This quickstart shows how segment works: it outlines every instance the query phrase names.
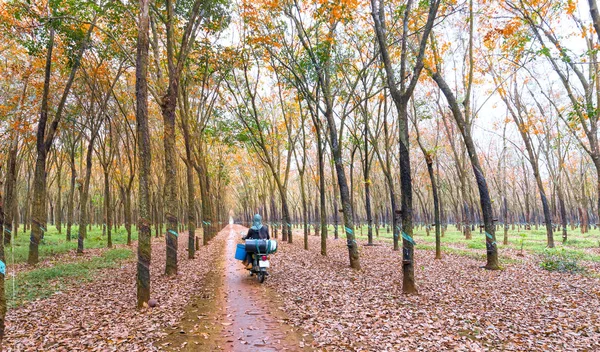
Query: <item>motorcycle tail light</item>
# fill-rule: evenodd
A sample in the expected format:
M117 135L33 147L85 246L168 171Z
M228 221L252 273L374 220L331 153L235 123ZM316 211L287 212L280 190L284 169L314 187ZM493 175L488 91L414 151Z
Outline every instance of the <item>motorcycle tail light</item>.
M262 256L262 260L265 261L268 259L267 256Z

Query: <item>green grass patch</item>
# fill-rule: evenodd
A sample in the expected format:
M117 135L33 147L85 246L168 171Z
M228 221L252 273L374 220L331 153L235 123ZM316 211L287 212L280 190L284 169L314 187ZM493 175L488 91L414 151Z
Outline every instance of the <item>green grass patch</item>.
M584 271L584 268L579 265L580 255L577 251L567 250L563 248L559 249L553 248L555 249L547 249L542 253L540 265L543 269L550 271L567 272L571 273Z
M537 229L525 230L524 227L509 229L508 234L508 245L503 245L504 229L499 227L495 234L501 256L503 249L509 248L520 251L522 245L524 253L543 255L547 247L547 237L545 227L541 226ZM582 234L579 229L572 230L568 228L568 241L563 245L561 231L554 232L554 240L556 248L563 249L571 255L576 255L580 260L587 261L600 262L600 254L593 254L585 251L591 249L596 249L600 247L600 229L591 229L587 234ZM444 235L441 239L443 251L460 255L471 256L472 251L468 251L456 248L456 246L464 247L471 250L481 250L481 258L485 258L485 238L477 226L472 233L472 240L467 240L462 232L457 230L454 225L449 225ZM418 248L430 250L435 250L435 229L430 230L430 235L427 237L425 227L414 227L414 238ZM373 228L373 236L377 239L392 242L393 234L385 226L379 229L379 237L376 237L376 232ZM365 225L356 227L354 232L357 238L362 241L367 239L368 227ZM338 230L340 237L344 238L343 227L338 225ZM329 225L328 230L329 235L333 236L333 226ZM501 258L505 261L512 261L508 258ZM311 234L315 230L311 229Z
M78 226L72 226L72 237L71 241L66 241L66 228L64 225L60 234L54 226L48 226L48 230L45 234L44 239L40 244L39 249L39 254L40 260L70 251L77 248ZM27 261L31 231L24 232L21 225L18 235L13 242L5 247L5 254L8 265L15 263L22 263ZM102 226L93 226L91 230L88 229L87 237L84 242L84 248L86 249L107 247L107 236L102 234ZM127 233L124 227L120 227L112 231L112 241L114 245L127 243ZM132 225L132 241L137 241L137 232Z
M95 275L99 270L118 267L124 261L133 257L133 251L128 248L120 248L106 251L100 256L84 261L62 264L58 264L48 268L40 268L18 274L14 279L10 277L5 281L5 289L7 300L9 307L19 306L28 301L48 297L57 292L65 290L73 286L86 282L93 281Z

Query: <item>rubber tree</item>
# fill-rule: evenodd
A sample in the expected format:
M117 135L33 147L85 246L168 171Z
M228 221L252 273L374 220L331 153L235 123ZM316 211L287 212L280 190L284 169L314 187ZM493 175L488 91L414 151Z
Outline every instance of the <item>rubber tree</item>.
M437 144L432 148L427 148L421 134L419 127L419 122L417 119L418 114L416 105L413 99L413 109L412 120L416 134L416 138L420 149L424 156L431 185L434 208L435 243L435 259L441 259L441 231L440 206L438 184L433 166L434 160L436 157Z
M540 196L544 215L544 220L546 228L547 240L547 245L550 249L554 247L552 216L548 200L540 172L539 162L540 156L540 149L536 150L532 136L532 128L536 128L536 122L532 120L533 116L530 115L517 86L518 85L514 77L511 83L513 89L504 89L500 90L500 95L508 110L509 114L513 119L524 143L527 154L526 158L530 163ZM497 82L500 79L496 78Z
M165 0L166 16L157 15L164 23L166 30L166 55L168 78L166 90L160 101L164 130L163 136L165 169L165 195L164 199L165 217L167 221L166 232L166 256L165 275L173 275L177 274L177 252L178 222L177 211L178 207L177 176L177 155L175 147L176 136L175 131L176 111L178 104L180 80L189 55L193 48L198 33L203 24L223 18L226 10L219 2L198 0L185 4L190 7L186 10L187 20L180 31L175 29L180 26L175 22L179 17L175 10L175 0ZM180 41L175 37L181 32Z
M46 210L47 176L46 164L48 153L52 147L58 126L63 116L64 109L83 56L95 26L97 15L95 15L82 39L78 44L77 48L68 77L64 85L63 92L53 118L48 126L50 85L52 70L53 54L56 33L54 27L50 26L47 46L40 114L36 134L36 157L33 184L33 201L31 213L31 233L29 246L28 263L35 266L39 260L39 247L40 241L45 231L47 214Z
M470 122L466 122L458 102L451 89L438 71L432 73L432 77L436 82L447 100L454 118L460 129L470 159L477 184L480 197L485 233L486 253L487 263L485 268L491 270L495 270L499 269L498 258L498 252L495 234L495 229L491 199L489 190L486 179L480 164L473 139L470 131L471 127Z
M147 79L148 73L149 29L149 0L139 0L138 30L136 64L136 82L135 86L136 98L136 128L138 145L139 175L138 209L139 213L138 222L138 254L136 283L137 293L137 308L143 308L150 299L150 275L151 253L151 213L150 190L151 155L150 136L148 122L148 83Z
M274 125L265 118L265 106L259 104L262 99L257 82L264 69L260 63L260 58L251 50L241 52L241 65L231 77L225 81L233 101L229 108L243 127L244 133L240 134L241 141L247 143L267 169L271 175L281 200L282 216L282 240L292 242L291 223L291 218L286 187L286 181L291 163L292 151L288 153L284 172L280 168L281 151L275 147L276 140L275 135L279 134ZM270 127L275 128L270 130L267 136L267 132ZM251 67L252 62L255 66Z
M402 23L399 82L397 81L389 49L385 10L384 1L371 0L371 9L374 22L375 37L379 45L379 52L384 68L387 84L398 114L398 120L400 131L400 147L401 208L403 251L403 283L402 288L404 293L417 293L414 277L414 254L413 223L412 185L409 145L408 106L409 101L417 84L420 74L424 66L423 62L429 36L433 27L440 1L436 0L430 1L427 11L427 20L418 40L418 50L410 80L407 66L409 62L409 24L412 14L413 0L408 0L402 11Z
M5 286L6 264L4 249L4 242L3 238L5 235L5 225L4 201L2 191L2 183L0 180L0 345L2 342L4 337L5 329L5 318L7 310L7 305L5 293ZM1 165L0 170L1 172Z
M599 72L598 65L587 65L583 67L579 65L579 56L573 55L570 50L562 50L566 46L556 34L553 27L554 23L560 22L563 12L559 11L545 12L543 16L538 8L542 4L521 2L507 2L506 9L529 28L532 41L538 42L540 49L536 52L548 62L558 77L573 111L567 115L560 115L568 130L592 161L596 172L596 217L600 219L600 147L598 137L598 121L600 117L600 98L594 91L597 85L596 78ZM582 37L586 39L587 46L581 56L592 62L596 62L597 55L592 38L593 34L580 25L580 21L571 24L580 30ZM593 25L597 32L600 27L600 18L596 1L588 0ZM600 41L600 32L595 34ZM569 123L567 119L576 122L575 124Z
M340 69L333 60L332 54L336 40L336 29L341 20L340 16L335 16L331 13L331 9L324 8L321 14L328 21L322 21L326 28L312 28L308 30L299 4L295 3L284 11L285 15L291 20L296 31L297 37L306 56L313 68L317 79L317 87L321 103L315 104L325 118L328 134L328 142L336 171L337 181L342 208L343 218L349 257L350 266L354 269L360 270L360 263L358 245L355 239L351 192L344 168L342 154L343 144L342 146L343 120L339 131L334 116L334 105L336 97L332 80L335 76L336 69ZM313 45L313 41L309 36L309 32L316 35L322 35L328 39L318 46Z
M82 254L84 250L84 242L86 238L88 224L91 225L90 216L90 211L88 208L88 202L94 150L96 140L98 136L103 123L108 123L109 119L107 115L107 107L112 95L112 91L122 74L124 61L122 61L118 67L115 77L111 82L102 82L104 77L90 76L88 72L84 71L84 79L87 89L90 93L88 101L84 101L83 97L76 96L87 117L87 121L86 126L89 130L88 142L85 159L85 174L83 179L80 184L80 211L77 253ZM101 60L98 65L92 72L97 72L100 67L105 65ZM105 187L109 176L105 174ZM108 244L112 245L110 237ZM108 84L107 88L102 86Z

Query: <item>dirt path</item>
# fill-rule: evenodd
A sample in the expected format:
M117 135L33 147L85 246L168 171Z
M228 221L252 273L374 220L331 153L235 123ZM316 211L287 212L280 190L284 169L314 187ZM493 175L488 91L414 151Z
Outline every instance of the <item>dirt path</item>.
M154 345L162 349L182 351L266 351L309 351L310 338L304 336L294 328L286 324L287 318L280 308L281 304L274 294L254 277L250 277L240 262L234 259L235 247L241 232L245 232L247 228L237 225L230 225L222 230L228 232L224 249L215 254L217 263L206 279L204 293L193 300L186 310L179 331L170 331L165 340Z

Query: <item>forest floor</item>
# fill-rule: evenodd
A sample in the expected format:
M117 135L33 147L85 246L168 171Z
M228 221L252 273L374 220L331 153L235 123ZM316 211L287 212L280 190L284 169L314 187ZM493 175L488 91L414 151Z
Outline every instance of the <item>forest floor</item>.
M283 311L282 304L268 288L249 276L241 264L233 258L236 242L245 228L236 225L226 227L206 246L201 246L194 260L187 259L187 234L181 233L178 239L179 268L177 277L163 276L165 247L164 238L153 238L151 270L152 275L151 296L159 302L156 308L135 309L135 277L136 263L131 249L91 250L85 255L63 264L43 263L41 267L19 273L15 292L23 292L28 298L8 310L5 340L3 344L4 351L148 351L157 350L180 351L245 351L249 348L262 351L309 351L312 339L306 334L301 334L298 328L285 323L289 320ZM68 273L68 280L61 276L61 291L50 282L41 287L32 287L27 280L38 282L38 276L32 279L26 275L50 272ZM88 270L91 277L75 275L83 269ZM65 259L70 256L68 251L59 255ZM41 290L47 294L37 296L33 293Z
M313 335L315 349L327 351L374 351L501 350L530 351L534 350L589 351L600 349L600 281L593 275L572 274L551 272L541 269L535 255L524 256L517 261L503 262L503 270L489 271L480 268L485 262L466 255L443 253L443 260L434 260L434 252L430 250L417 250L415 276L419 291L418 295L403 295L401 288L402 280L401 259L398 252L394 252L388 242L378 242L382 245L360 247L362 271L349 269L347 248L344 240L328 240L328 257L320 256L320 238L309 236L309 251L303 250L302 231L295 231L295 241L293 245L282 243L278 253L272 256L272 274L267 284L285 298L284 309L294 325L301 327Z
M113 249L129 254L113 261L108 265L95 265L104 263L89 263L89 277L82 281L80 276L73 276L74 282L63 282L64 290L54 290L47 296L24 302L8 310L6 318L6 333L3 345L5 351L143 351L156 350L152 343L166 335L167 329L177 329L190 298L200 294L203 281L211 266L205 264L212 262L215 253L223 247L226 235L216 236L208 246L201 246L193 260L187 259L187 235L181 234L178 239L178 252L179 260L178 274L175 278L163 275L165 263L165 238L152 238L151 285L151 297L157 300L158 307L136 310L136 291L135 287L136 267L135 256L130 249ZM63 271L73 269L79 270L80 266L64 268L43 268L33 270L54 270ZM16 281L17 289L23 291L24 281ZM90 259L99 261L102 256Z
M366 246L366 236L359 236L362 271L354 271L348 267L348 254L344 239L328 239L328 257L320 256L320 238L309 235L309 251L304 250L301 230L294 231L294 244L280 243L279 252L271 256L270 275L262 286L233 259L236 241L245 228L235 225L224 229L206 246L201 246L194 260L187 259L187 234L179 235L179 271L177 277L164 277L165 251L164 237L152 239L151 296L159 302L156 308L135 309L135 248L120 244L114 249L90 249L85 256L74 256L73 249L61 250L73 244L58 244L59 251L52 256L50 247L43 264L36 268L21 265L14 280L9 274L6 285L9 304L4 349L8 351L148 351L155 350L222 351L396 351L437 350L591 351L600 350L600 280L596 234L573 234L566 245L557 244L560 249L576 254L586 270L576 273L549 272L540 267L540 255L544 253L543 232L528 231L525 238L512 231L509 245L500 246L502 271L487 271L480 268L484 263L483 240L474 232L472 240L466 240L456 231L448 231L443 239L443 260L434 260L433 244L435 236L417 232L416 269L415 274L419 294L407 296L401 292L402 273L400 253L392 251L390 235L382 231L374 246ZM522 256L519 239L527 240Z

